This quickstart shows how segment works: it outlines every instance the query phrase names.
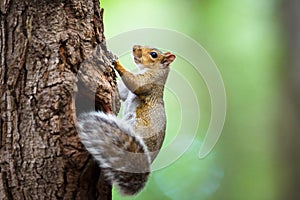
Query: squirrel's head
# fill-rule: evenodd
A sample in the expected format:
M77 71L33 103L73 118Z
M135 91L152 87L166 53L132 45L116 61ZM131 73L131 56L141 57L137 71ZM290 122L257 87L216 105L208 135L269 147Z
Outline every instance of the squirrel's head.
M150 68L154 69L159 68L165 68L169 66L174 60L176 57L175 55L169 52L164 53L159 50L155 48L148 47L146 46L134 45L133 48L133 55L135 63L139 66L143 68Z

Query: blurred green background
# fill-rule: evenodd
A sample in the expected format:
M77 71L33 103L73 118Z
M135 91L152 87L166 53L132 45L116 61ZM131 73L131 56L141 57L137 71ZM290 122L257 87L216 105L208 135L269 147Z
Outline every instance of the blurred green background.
M226 120L222 134L213 151L204 159L198 159L199 148L206 132L210 117L210 97L205 84L201 76L196 76L193 70L185 60L179 56L172 66L172 70L176 70L187 79L195 93L201 112L201 118L199 122L198 133L193 143L183 155L175 162L164 168L153 172L147 185L141 193L134 197L121 197L115 190L113 199L130 199L151 200L155 199L194 200L267 200L286 199L289 194L293 198L289 189L289 185L294 185L293 176L289 172L289 165L294 165L285 160L285 156L288 152L285 143L287 143L288 133L282 134L285 129L284 120L288 119L291 113L287 112L284 106L287 69L284 67L287 63L287 31L284 25L283 2L276 0L255 1L251 0L191 0L187 1L155 0L148 1L132 0L102 0L100 6L105 9L104 16L105 35L107 39L112 38L120 33L136 29L149 27L175 30L191 37L204 47L217 65L223 79L226 90L227 100L227 113ZM189 119L181 118L181 109L190 110L195 108L181 107L180 101L172 91L167 90L165 94L168 121L167 136L164 147L174 139L180 130L180 120L193 122L195 117L192 112ZM127 65L135 66L129 56L122 56L121 61ZM192 134L186 127L185 134ZM299 173L293 175L299 178Z

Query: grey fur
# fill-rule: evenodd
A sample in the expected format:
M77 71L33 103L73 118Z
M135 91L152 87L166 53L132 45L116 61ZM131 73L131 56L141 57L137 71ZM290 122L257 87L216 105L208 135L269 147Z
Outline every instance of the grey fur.
M113 115L108 115L101 112L91 112L80 115L78 119L78 131L80 139L86 148L98 162L108 180L115 184L122 194L127 195L135 194L143 188L150 172L150 155L142 139L138 136L133 134L131 127L124 122Z

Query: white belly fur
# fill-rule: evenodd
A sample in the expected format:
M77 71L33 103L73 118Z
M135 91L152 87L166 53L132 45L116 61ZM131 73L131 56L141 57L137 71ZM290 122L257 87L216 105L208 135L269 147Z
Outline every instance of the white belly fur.
M127 98L124 102L123 107L124 105L123 112L123 119L127 121L132 125L134 125L136 121L136 112L137 108L140 104L141 103L137 96L131 92L129 91Z

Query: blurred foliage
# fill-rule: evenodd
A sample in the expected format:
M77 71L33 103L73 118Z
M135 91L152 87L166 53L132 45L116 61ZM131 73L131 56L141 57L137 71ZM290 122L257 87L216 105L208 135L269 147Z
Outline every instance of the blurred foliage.
M194 91L201 110L201 117L197 137L187 151L175 162L164 168L153 172L145 189L138 195L134 197L122 197L114 190L114 199L136 199L151 200L155 199L206 200L228 199L233 200L274 200L279 199L279 189L282 185L280 160L278 153L276 135L278 110L280 101L281 81L280 72L283 62L283 31L281 25L280 2L275 0L256 1L248 0L229 0L225 1L215 0L163 1L157 0L147 1L129 0L125 1L117 0L103 0L100 5L105 9L104 16L105 35L108 39L123 32L135 29L151 27L175 30L193 38L207 50L217 65L222 75L226 90L227 98L227 116L223 132L216 146L211 154L201 161L197 156L204 135L207 129L210 117L210 98L204 82L188 65L183 58L178 58L172 66L172 70L177 70L189 81ZM193 110L192 106L180 108L180 102L172 92L167 90L165 94L168 121L166 145L173 140L178 132L181 120L185 120L194 123L192 113L189 119L181 119L181 109L186 110ZM124 56L120 59L126 65L134 66L129 57ZM169 79L173 79L171 73ZM187 136L189 131L185 129Z

